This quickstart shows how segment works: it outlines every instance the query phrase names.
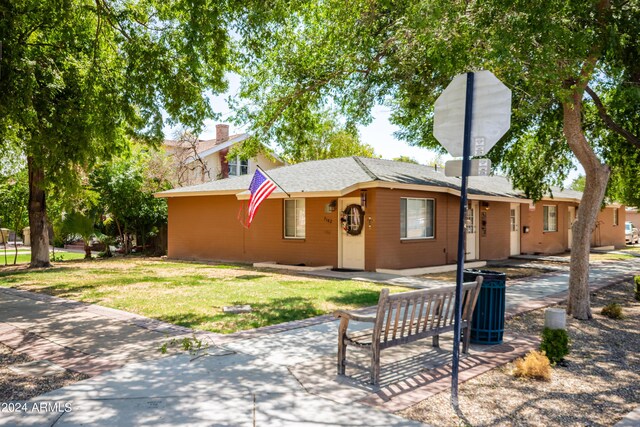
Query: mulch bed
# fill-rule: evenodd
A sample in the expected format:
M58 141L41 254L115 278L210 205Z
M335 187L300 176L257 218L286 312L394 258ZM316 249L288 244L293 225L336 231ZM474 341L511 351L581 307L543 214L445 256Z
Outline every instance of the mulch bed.
M74 383L81 380L89 378L87 375L67 370L57 374L46 376L28 376L18 375L9 370L9 366L22 364L34 360L24 354L15 352L12 348L0 343L0 402L6 402L23 400L27 400L45 393Z
M399 415L436 426L611 426L640 405L640 302L634 300L632 283L624 283L605 288L592 295L593 319L586 321L567 319L567 327L571 340L571 352L563 362L554 367L551 382L519 379L512 376L513 363L496 369L460 385L459 392L461 413L457 415L450 405L450 392L441 393L403 411ZM540 335L544 324L544 310L537 310L514 318L506 324L507 331ZM611 302L616 302L622 305L625 317L621 320L610 319L600 314L602 307Z

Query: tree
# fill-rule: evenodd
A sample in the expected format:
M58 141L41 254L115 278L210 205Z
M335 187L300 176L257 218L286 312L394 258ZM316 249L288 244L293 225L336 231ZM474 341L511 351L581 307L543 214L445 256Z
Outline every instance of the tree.
M286 162L291 163L351 156L376 157L373 147L361 142L357 129L353 126L341 125L335 115L327 111L317 111L310 114L307 128L301 131L297 131L284 126L278 129L276 137L279 146L283 151L282 156Z
M415 159L411 157L402 155L403 156L401 156L391 159L395 161L408 163L419 164L419 162Z
M91 216L81 212L76 211L65 215L62 224L62 233L69 235L74 235L79 236L83 239L85 254L85 259L92 259L91 250L91 239L96 235L95 228L95 220Z
M585 176L583 175L579 175L579 176L575 178L569 186L571 190L582 192L585 190Z
M2 227L11 229L17 234L21 232L28 222L27 211L26 211L28 195L28 187L26 171L27 170L23 169L8 175L0 175L0 223ZM16 264L18 253L17 241L14 241L14 247L15 251L13 264ZM6 264L6 239L3 239L5 252L5 266Z
M98 159L107 159L123 150L130 135L153 144L162 141L163 113L168 116L170 125L180 122L197 130L203 120L214 115L204 91L218 93L226 89L224 73L228 68L229 44L227 15L234 2L137 0L112 1L108 0L14 0L0 3L2 46L0 82L0 148L10 145L19 149L26 158L29 182L29 218L32 240L31 267L49 266L46 206L46 195L53 185L61 187L77 185L78 171L90 169Z
M177 186L193 185L197 183L204 183L211 179L211 172L205 161L199 156L198 149L199 140L196 134L187 130L178 133L175 147L170 155L170 163L173 169L173 176L171 180ZM196 182L195 177L199 177L200 182Z
M308 112L331 102L350 123L369 123L373 105L383 103L392 109L392 122L401 127L398 136L414 145L432 148L440 147L432 136L434 101L457 73L483 68L492 70L513 92L512 129L491 152L492 161L510 176L514 185L536 200L551 192L552 185L561 185L572 167L573 155L586 171L586 188L573 234L568 312L578 319L591 318L588 285L588 260L591 233L607 187L612 165L626 164L625 154L637 147L640 76L640 8L636 0L553 0L542 3L493 0L478 2L442 2L431 0L404 2L331 0L320 3L302 0L294 2L270 2L268 10L246 9L244 24L237 30L243 40L245 69L241 94L247 101L237 116L252 123L254 134L265 139L273 138L280 127L303 130L309 125Z
M146 151L138 147L128 156L98 165L91 175L90 185L100 196L100 203L104 210L103 215L109 215L115 224L126 254L131 251L130 243L132 235L140 235L144 249L147 236L167 221L167 209L166 200L155 198L153 193L171 188L171 184L165 177L156 175L148 166L151 155Z

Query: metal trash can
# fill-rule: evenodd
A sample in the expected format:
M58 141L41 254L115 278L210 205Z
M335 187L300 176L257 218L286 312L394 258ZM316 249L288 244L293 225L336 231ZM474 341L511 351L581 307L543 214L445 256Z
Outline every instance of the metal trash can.
M474 281L479 276L483 276L483 281L481 289L473 315L470 339L471 343L480 344L501 344L503 340L505 316L506 273L487 270L465 269L463 272L463 278L464 282Z

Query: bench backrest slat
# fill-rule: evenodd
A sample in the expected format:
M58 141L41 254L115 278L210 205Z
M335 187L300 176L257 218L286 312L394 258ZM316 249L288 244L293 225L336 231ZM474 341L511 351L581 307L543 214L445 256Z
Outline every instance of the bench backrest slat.
M395 318L392 336L392 339L396 340L396 337L398 326L401 311L402 307L403 300L399 299L398 298L395 302Z
M427 330L429 323L431 310L433 309L433 304L435 297L436 296L432 294L430 295L425 295L425 298L428 298L428 303L427 308L425 312L425 315L424 324L421 332L425 332Z
M408 326L408 334L406 335L410 336L414 334L412 330L413 328L416 311L418 305L418 301L421 297L416 298L416 303L412 305L411 315L410 320Z
M436 329L453 325L455 316L455 286L448 286L439 288L406 292L394 294L389 294L388 289L383 289L380 296L374 328L374 339L380 340L381 336L383 342L396 341L414 335L427 335ZM462 290L462 321L469 322L479 293L482 278L478 278L478 281L464 283Z
M422 318L424 317L423 314L424 306L426 297L423 295L420 299L420 306L418 310L418 315L417 319L415 323L415 329L414 334L420 333L419 332Z
M392 304L390 301L386 301L383 305L383 317L386 317L386 323L384 329L385 332L384 337L384 342L388 341L389 332L390 328L390 324L392 316L391 317Z

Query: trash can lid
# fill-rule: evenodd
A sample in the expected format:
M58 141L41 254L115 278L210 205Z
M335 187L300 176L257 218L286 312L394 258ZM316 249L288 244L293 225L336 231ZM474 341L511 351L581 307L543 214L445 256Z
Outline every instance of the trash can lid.
M475 276L480 276L488 278L496 278L501 279L506 277L506 273L497 271L477 269L464 269L463 272Z

